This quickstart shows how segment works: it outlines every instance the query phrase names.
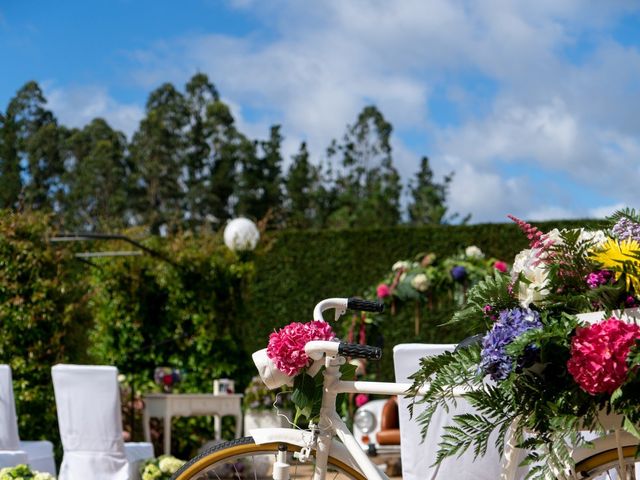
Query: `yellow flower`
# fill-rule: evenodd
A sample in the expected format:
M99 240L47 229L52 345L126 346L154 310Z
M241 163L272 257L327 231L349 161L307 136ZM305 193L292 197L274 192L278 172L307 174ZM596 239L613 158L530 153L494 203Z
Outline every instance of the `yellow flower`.
M640 261L640 243L633 239L629 239L619 242L609 237L606 242L599 248L591 253L590 257L604 269L614 271L616 282L625 273L627 288L628 291L631 284L635 292L640 293Z

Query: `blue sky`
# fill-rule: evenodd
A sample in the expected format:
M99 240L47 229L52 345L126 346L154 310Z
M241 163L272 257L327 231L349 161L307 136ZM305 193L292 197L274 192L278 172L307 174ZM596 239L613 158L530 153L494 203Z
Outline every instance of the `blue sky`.
M43 87L51 109L64 125L80 127L99 115L130 136L144 114L144 103L149 92L167 80L181 88L196 71L207 73L233 111L241 130L255 138L266 137L270 124L282 124L287 158L303 140L308 142L314 158L320 159L331 138L339 137L365 105L375 103L394 126L395 163L405 180L414 175L422 155L428 155L438 176L455 171L449 199L452 211L472 214L472 222L503 221L508 212L529 219L601 216L623 205L640 207L637 184L640 179L640 13L638 2L591 2L572 0L505 1L401 0L325 0L321 2L236 0L195 0L180 2L135 0L40 2L0 2L0 108L4 108L21 85L33 78Z

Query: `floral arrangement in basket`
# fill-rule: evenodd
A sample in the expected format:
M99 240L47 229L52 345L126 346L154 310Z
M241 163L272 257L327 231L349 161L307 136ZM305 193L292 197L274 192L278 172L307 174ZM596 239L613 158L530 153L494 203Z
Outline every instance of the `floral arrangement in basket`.
M55 480L56 477L46 472L42 472L32 471L29 466L22 464L11 467L7 467L0 469L0 480Z
M262 380L270 390L286 385L292 388L291 399L296 411L293 423L297 425L300 420L314 421L319 415L322 397L323 372L324 367L321 361L313 362L306 354L304 348L307 342L314 340L333 340L337 338L330 325L326 322L313 320L305 323L294 322L270 334L267 348L254 353L253 358ZM343 379L348 380L355 379L356 365L346 364L339 367Z
M579 431L603 432L602 415L612 413L620 416L620 427L640 439L640 396L640 327L634 320L640 292L640 216L633 209L615 212L596 232L584 229L544 232L512 216L528 238L531 246L517 255L510 275L497 271L470 290L466 307L455 313L452 322L473 323L481 333L455 351L421 360L421 369L413 375L413 396L421 386L427 386L427 394L418 401L428 406L417 418L425 434L435 410L454 402L453 392L458 386L470 389L462 396L477 410L476 414L455 415L439 446L437 462L472 448L477 457L486 451L490 435L497 430L497 447L504 452L506 432L511 431L519 446L528 451L529 478L556 478L556 474L572 468L571 452L574 447L588 445ZM596 322L588 322L581 313L598 312L590 315Z
M170 455L163 455L156 458L146 460L140 468L140 472L142 480L170 480L172 477L186 462Z

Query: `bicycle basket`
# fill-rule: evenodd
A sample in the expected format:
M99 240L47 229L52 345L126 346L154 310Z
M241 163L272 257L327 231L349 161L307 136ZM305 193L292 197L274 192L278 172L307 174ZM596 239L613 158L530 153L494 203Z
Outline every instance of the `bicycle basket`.
M274 363L267 355L267 349L265 348L255 352L251 355L262 380L267 387L272 390L285 385L293 386L294 376L288 376L276 367Z

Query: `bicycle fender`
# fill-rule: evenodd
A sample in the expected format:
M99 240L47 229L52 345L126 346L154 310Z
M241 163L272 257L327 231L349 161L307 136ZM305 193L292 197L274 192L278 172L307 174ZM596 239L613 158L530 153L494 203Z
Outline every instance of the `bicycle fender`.
M305 447L312 443L312 434L308 431L289 428L259 428L252 429L248 432L253 438L256 444L262 444L278 442L289 443L298 446ZM329 455L357 470L361 469L354 461L351 455L344 445L333 438Z

